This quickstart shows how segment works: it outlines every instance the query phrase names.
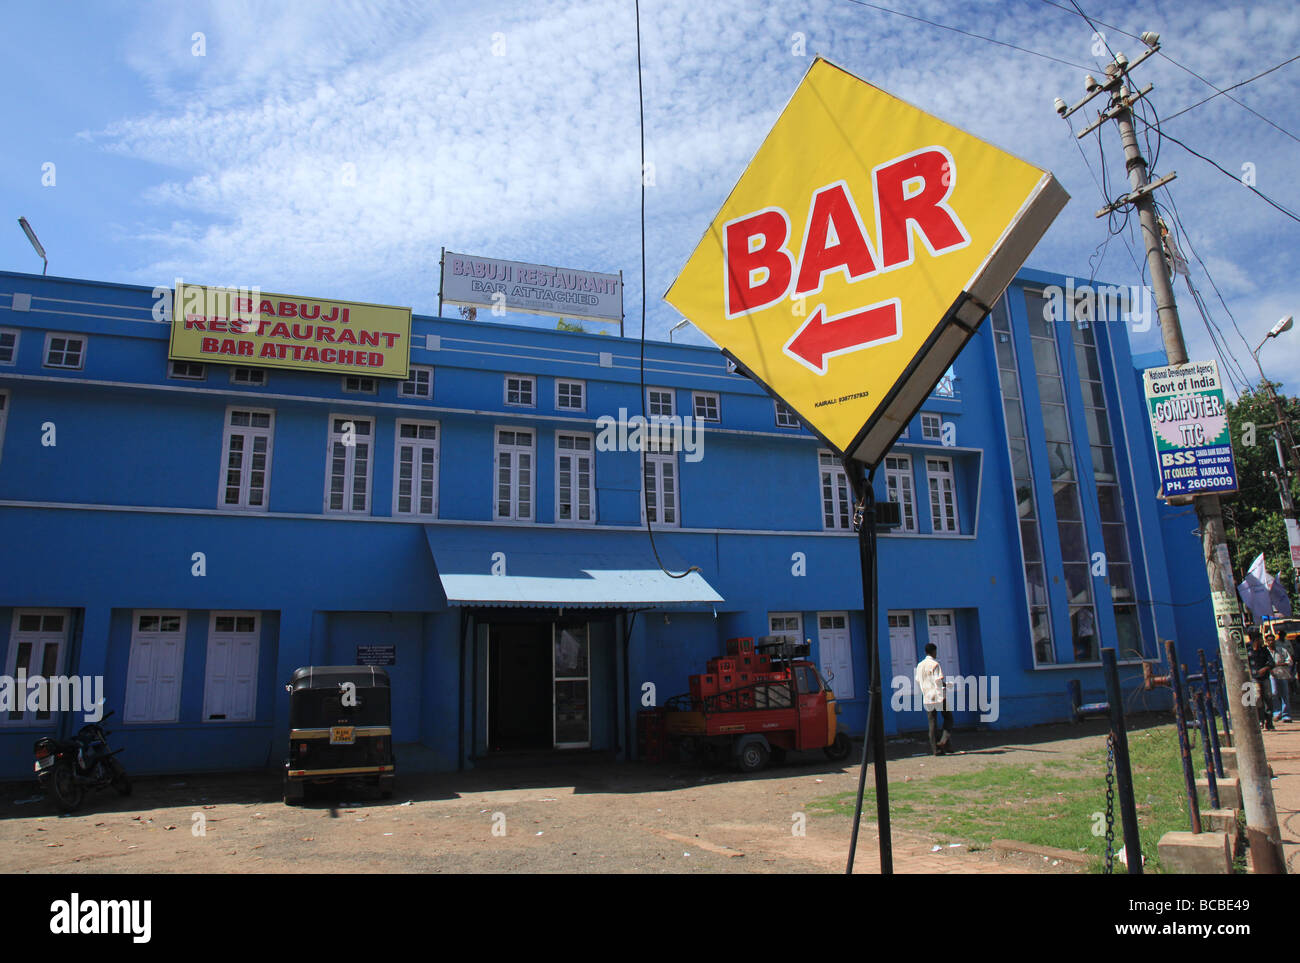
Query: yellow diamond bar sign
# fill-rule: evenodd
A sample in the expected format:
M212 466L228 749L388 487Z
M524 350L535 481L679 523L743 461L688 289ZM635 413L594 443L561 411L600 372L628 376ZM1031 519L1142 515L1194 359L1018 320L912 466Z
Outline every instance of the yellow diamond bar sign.
M793 408L810 428L838 451L874 467L958 355L1069 197L1049 174L817 58L665 297L756 381Z

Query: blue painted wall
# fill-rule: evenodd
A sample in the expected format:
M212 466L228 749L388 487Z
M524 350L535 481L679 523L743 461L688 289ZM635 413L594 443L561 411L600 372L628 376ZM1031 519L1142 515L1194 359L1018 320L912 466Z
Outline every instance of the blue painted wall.
M166 325L154 320L151 288L0 272L0 328L18 332L17 356L0 366L5 405L0 430L0 650L10 659L16 611L56 607L73 616L62 670L103 676L109 707L122 711L135 610L180 609L188 612L179 723L116 724L115 737L138 772L275 766L288 736L285 682L298 665L354 661L356 644L392 643L396 741L420 746L418 763L444 769L472 763L485 725L486 661L473 662L475 624L463 628L460 609L446 604L423 526L473 545L486 534L507 553L600 554L611 538L636 538L647 569L656 567L641 529L640 459L636 452L598 451L595 457L597 525L556 532L555 431L597 432L597 417L642 411L637 342L612 337L416 316L411 361L435 369L432 400L399 398L397 382L380 379L375 394L347 394L338 375L270 369L263 388L231 385L228 366L209 364L202 382L168 379ZM621 692L623 640L613 629L593 639L592 746L625 753L635 735L620 731L622 710L639 708L644 683L653 682L660 700L681 691L730 636L767 634L769 612L799 612L818 661L818 613L848 613L855 698L844 703L841 723L861 732L869 679L856 540L851 533L824 529L817 439L803 429L777 427L773 401L710 348L653 343L646 347L646 384L673 389L678 413L690 414L692 390L719 394L721 423L706 427L702 460L678 456L681 526L658 535L662 548L700 571L725 602L637 613L626 645L628 692ZM991 325L985 324L955 363L956 391L922 406L955 428L955 447L922 437L919 415L894 450L910 456L918 532L881 536L878 629L887 684L891 666L886 611L912 612L918 657L927 639L926 612L954 611L962 673L999 677L999 728L1065 718L1067 679L1081 678L1089 698L1102 693L1098 667L1071 664L1064 588L1049 573L1059 666L1034 668L1016 514ZM1096 327L1137 580L1145 655L1157 658L1157 638L1204 646L1210 607L1188 517L1155 501L1157 482L1137 372L1122 322ZM209 613L229 610L261 612L256 720L246 724L202 721ZM275 411L268 512L229 512L218 507L226 407L237 403ZM329 421L332 414L375 419L370 513L356 518L323 514ZM441 428L437 520L393 517L395 420L436 420ZM493 523L494 428L513 426L536 432L534 522ZM1045 478L1046 457L1025 325L1024 286L1065 285L1064 276L1025 271L1008 292L1035 472ZM930 521L926 457L949 458L955 469L960 533L934 534ZM71 724L66 718L42 725L0 724L0 776L26 777L35 734ZM68 372L43 365L47 331L79 333L88 338L84 369ZM1078 466L1091 464L1068 328L1060 328ZM535 408L506 407L502 379L509 373L536 377ZM556 377L586 381L586 411L556 411ZM1038 483L1038 507L1049 559L1057 552L1050 485ZM1102 644L1115 644L1108 586L1094 579ZM1081 484L1090 545L1100 546L1095 484ZM922 714L886 711L889 732L923 729ZM31 310L14 310L14 294L32 296ZM194 553L203 553L206 574L193 575ZM877 497L885 498L884 469L876 479ZM41 444L52 423L56 444ZM800 552L807 574L794 574Z

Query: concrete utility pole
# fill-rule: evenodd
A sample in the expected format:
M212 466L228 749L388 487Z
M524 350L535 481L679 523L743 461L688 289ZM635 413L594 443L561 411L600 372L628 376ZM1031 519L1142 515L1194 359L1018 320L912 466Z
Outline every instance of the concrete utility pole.
M1238 761L1240 785L1247 823L1247 834L1253 869L1258 874L1286 874L1286 870L1268 766L1254 703L1247 705L1246 693L1251 690L1251 679L1238 647L1241 643L1240 612L1218 495L1210 494L1193 497L1199 523L1205 563L1216 615L1237 614L1235 625L1230 617L1219 620L1218 639L1224 674L1225 693L1240 694L1228 699ZM1116 121L1123 144L1131 191L1097 214L1102 217L1120 206L1132 203L1138 211L1165 350L1171 366L1189 362L1167 264L1164 256L1152 192L1175 177L1171 173L1151 183L1134 128L1132 104L1150 92L1151 85L1134 93L1128 86L1128 73L1159 49L1159 35L1147 32L1141 38L1148 48L1132 65L1120 52L1106 68L1107 82L1100 84L1089 75L1087 82L1088 96L1071 108L1058 98L1056 111L1065 118L1104 91L1110 93L1110 106L1078 136L1082 138L1110 118Z

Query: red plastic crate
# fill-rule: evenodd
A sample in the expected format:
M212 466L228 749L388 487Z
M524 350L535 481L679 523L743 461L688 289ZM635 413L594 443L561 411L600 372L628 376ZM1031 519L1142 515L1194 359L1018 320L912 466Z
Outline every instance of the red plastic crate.
M728 672L735 672L737 669L737 661L733 658L714 658L709 661L708 667L711 672L723 673Z
M741 637L726 640L726 651L729 656L735 656L753 653L753 637Z
M714 673L689 676L689 681L691 696L696 700L716 694L718 690L718 678Z

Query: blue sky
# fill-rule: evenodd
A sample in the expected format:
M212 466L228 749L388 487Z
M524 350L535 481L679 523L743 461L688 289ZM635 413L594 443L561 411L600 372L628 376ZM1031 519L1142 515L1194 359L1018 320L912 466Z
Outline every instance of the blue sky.
M40 271L15 218L31 219L58 275L169 286L174 278L413 306L418 313L436 313L440 248L625 274L629 334L640 328L637 85L632 0L578 0L550 3L215 2L7 4L0 190L7 227L0 227L0 268ZM1051 101L1079 99L1085 71L845 1L643 0L647 156L656 182L647 190L648 334L660 339L680 317L660 299L816 54L1055 173L1073 199L1028 261L1033 266L1138 284L1139 271L1119 236L1105 242L1097 138L1076 143ZM1187 233L1253 347L1277 318L1300 310L1300 225L1166 139L1155 173L1179 173L1170 190ZM1300 53L1300 8L1287 0L1231 8L1222 2L1090 3L1087 14L1134 34L1155 29L1168 56L1224 88ZM1258 189L1300 211L1299 143L1223 96L1168 122L1167 131L1235 173L1253 163ZM1101 71L1091 30L1078 16L1037 0L955 2L883 0L884 5ZM1300 137L1300 60L1232 93L1275 124ZM1214 91L1159 55L1140 70L1165 118ZM1300 328L1265 349L1266 371L1285 383L1300 364ZM1192 357L1213 357L1206 330L1180 277L1178 299ZM1254 363L1196 263L1191 274L1248 373ZM1108 124L1101 136L1113 195L1125 178L1117 132ZM1104 27L1109 46L1137 57L1139 42ZM1137 349L1157 347L1155 330L1134 337ZM47 163L54 164L55 185L41 184ZM194 56L194 33L203 33L204 56ZM796 33L805 37L806 56L793 51ZM1128 242L1141 260L1136 228Z

